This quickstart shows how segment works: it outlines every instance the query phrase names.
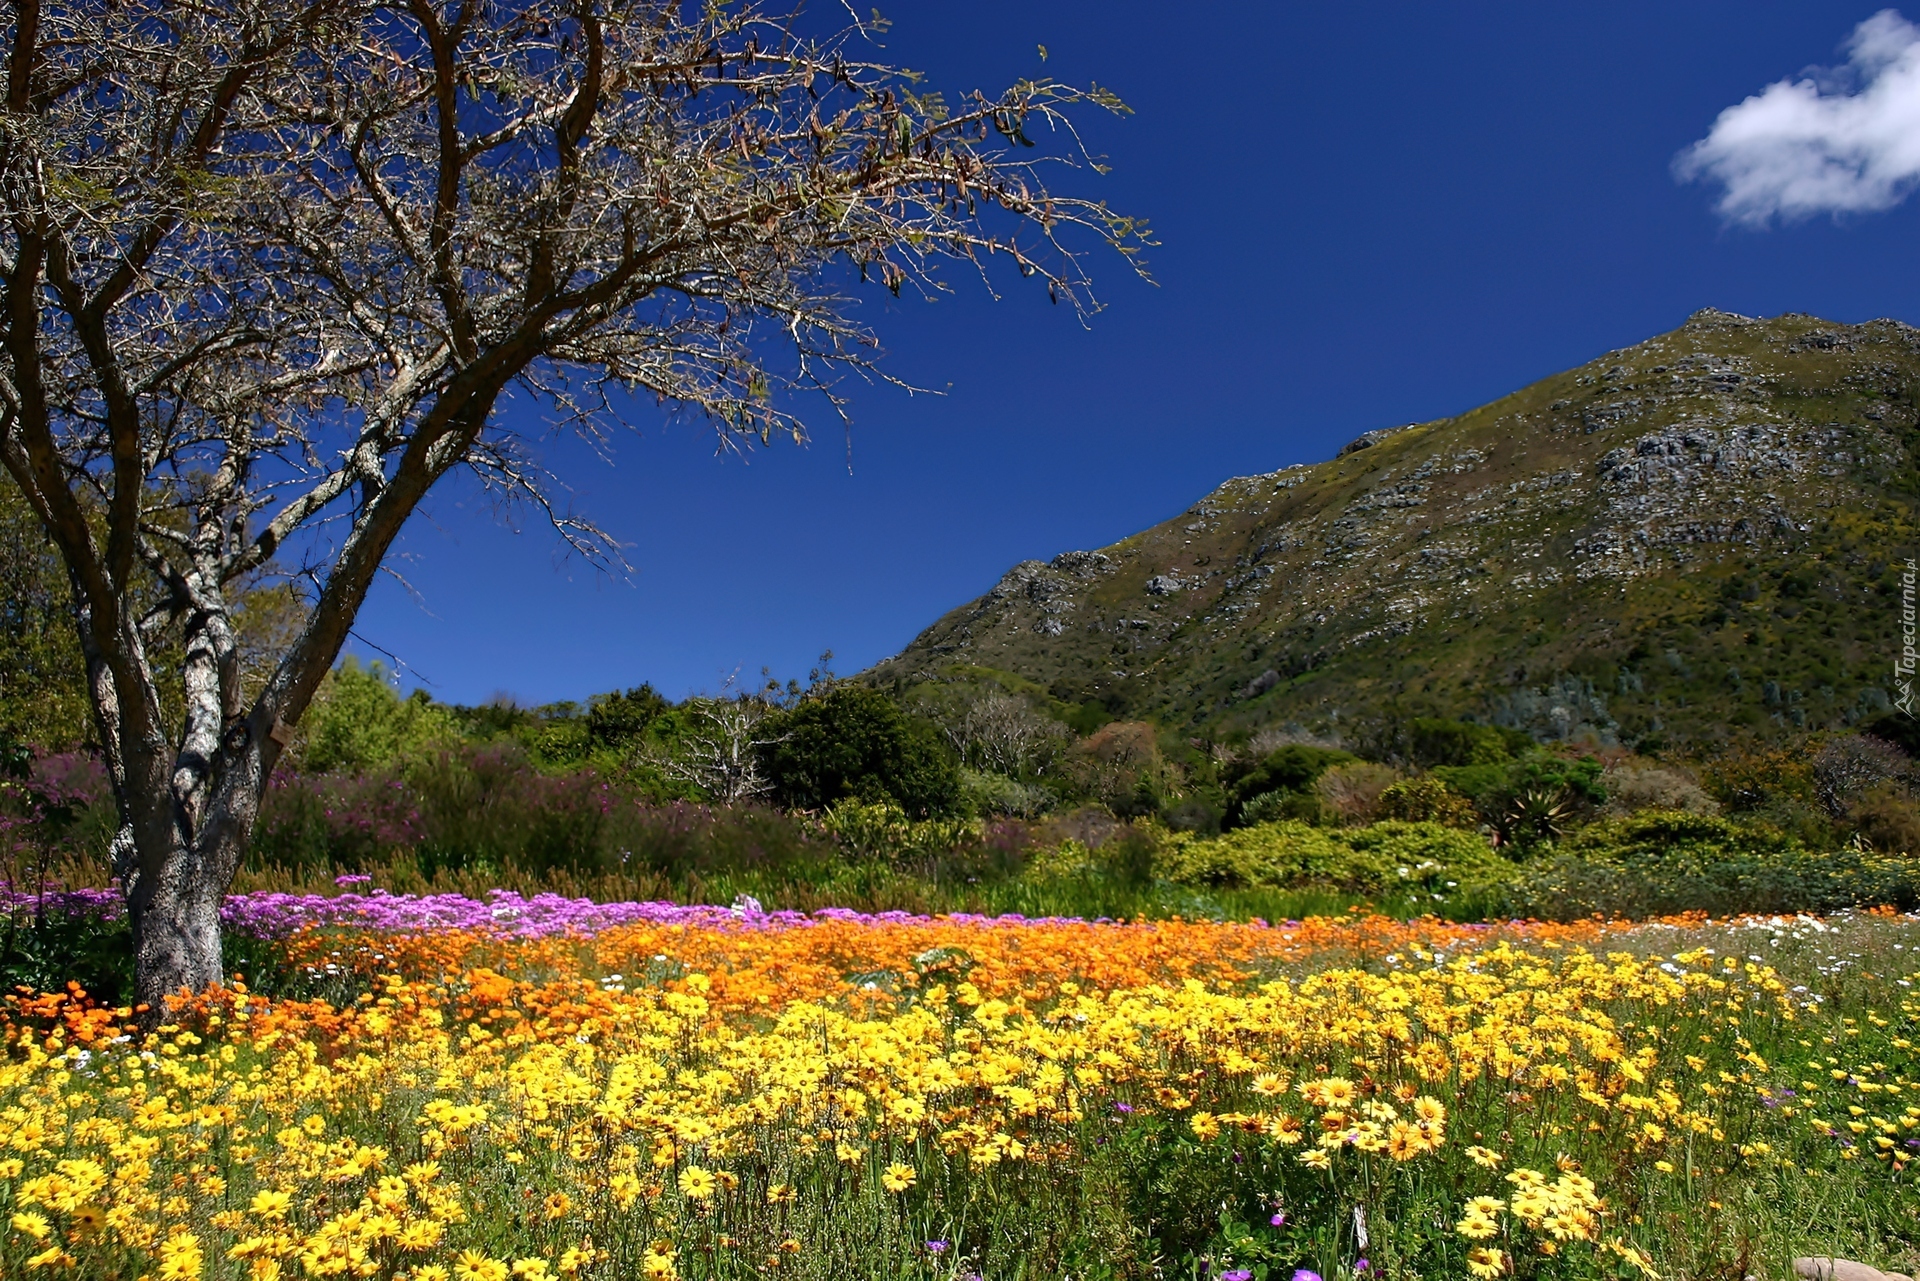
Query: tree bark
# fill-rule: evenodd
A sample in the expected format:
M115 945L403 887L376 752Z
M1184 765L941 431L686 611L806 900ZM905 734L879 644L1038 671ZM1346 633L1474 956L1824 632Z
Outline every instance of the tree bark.
M208 873L209 853L180 845L163 855L156 870L142 876L129 904L135 960L135 1001L143 1008L141 1022L149 1026L163 1020L170 1001L184 993L199 992L224 980L219 909L226 882Z

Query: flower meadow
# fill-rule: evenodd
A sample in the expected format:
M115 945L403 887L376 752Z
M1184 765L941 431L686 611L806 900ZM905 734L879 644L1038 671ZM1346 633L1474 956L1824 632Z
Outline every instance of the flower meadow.
M530 898L390 895L349 883L338 896L238 895L226 918L277 958L276 981L201 993L152 1035L78 990L9 996L0 1015L0 1275L157 1279L359 1277L412 1281L509 1281L514 1278L1122 1278L1785 1277L1794 1255L1836 1253L1900 1269L1920 1258L1919 978L1920 919L1895 914L1484 926L1363 915L1269 923L936 917ZM34 910L112 911L107 900L42 900Z

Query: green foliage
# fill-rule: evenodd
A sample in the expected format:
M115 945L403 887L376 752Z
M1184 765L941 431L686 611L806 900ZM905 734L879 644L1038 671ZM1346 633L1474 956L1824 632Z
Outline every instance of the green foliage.
M923 817L947 816L959 810L962 794L958 762L932 725L904 713L895 702L880 691L842 682L804 700L774 720L767 735L781 740L768 752L768 766L777 798L787 806L816 810L849 798L872 802L890 800L910 814Z
M1513 869L1480 836L1436 823L1391 821L1350 829L1323 829L1294 820L1242 828L1215 838L1199 840L1177 833L1168 839L1157 871L1163 878L1178 883L1209 886L1302 888L1316 886L1365 894L1442 895L1463 887L1478 888L1508 879Z
M1022 818L1036 817L1051 808L1055 799L1052 793L1044 788L1023 783L1004 774L963 769L961 771L962 808L977 815L1000 815Z
M1791 835L1767 824L1675 811L1650 811L1589 825L1556 847L1551 855L1528 867L1511 890L1511 911L1544 919L1576 919L1592 916L1644 917L1698 911L1712 914L1823 912L1858 906L1892 905L1908 909L1920 902L1920 859L1879 854L1858 843L1833 851L1810 851Z
M1407 732L1409 756L1422 767L1446 766L1463 767L1499 764L1533 747L1532 737L1520 731L1441 718L1423 717L1410 721Z
M1551 839L1606 800L1602 764L1591 756L1571 759L1536 749L1502 762L1434 767L1429 775L1472 801L1480 819L1496 828L1504 840L1523 846Z
M1785 805L1812 806L1818 802L1811 753L1777 748L1745 748L1728 752L1715 759L1706 769L1704 783L1715 799L1734 813L1759 813Z
M1249 826L1290 820L1318 824L1325 818L1325 806L1321 798L1309 792L1274 790L1256 795L1241 806L1237 815L1238 826Z
M893 864L929 862L951 856L956 850L977 843L982 832L979 822L962 819L913 819L892 801L870 803L849 799L833 805L818 821L819 831L834 842L851 859Z
M1471 801L1438 777L1427 775L1392 783L1381 793L1379 808L1384 817L1411 822L1431 822L1453 827L1472 827L1478 819Z
M1277 749L1255 760L1234 762L1221 770L1221 781L1226 794L1228 823L1260 821L1243 816L1247 806L1256 799L1274 793L1292 794L1304 798L1291 808L1295 817L1316 817L1320 811L1317 799L1312 797L1313 784L1326 769L1356 761L1356 756L1342 750L1295 744ZM1269 802L1265 814L1287 813L1286 809L1275 809L1284 802Z
M92 728L82 659L70 610L66 570L36 517L12 481L0 473L0 739L60 750L92 737Z
M1590 824L1563 843L1559 852L1581 857L1604 857L1630 863L1642 864L1673 855L1718 861L1728 857L1776 854L1794 846L1793 839L1768 825L1742 822L1720 816L1674 811L1645 811L1637 814Z
M46 992L62 991L72 982L106 1005L119 1005L134 991L132 933L123 913L71 910L61 905L43 911L31 906L0 916L0 992L23 988Z
M1503 869L1506 863L1493 852L1484 838L1476 833L1437 823L1390 820L1339 832L1339 839L1357 854L1373 856L1396 871L1402 867L1433 863L1460 870L1490 873Z
M305 718L306 735L300 761L310 771L360 773L387 767L451 740L458 729L455 720L421 691L403 700L394 688L384 668L376 661L364 669L350 656L327 677Z
M538 731L532 736L531 751L538 763L544 767L564 769L582 766L588 763L593 745L585 719L578 714L577 704L567 703L551 708L543 708Z
M585 720L588 741L596 749L622 751L644 740L653 724L672 710L673 705L648 683L633 689L597 696L591 699Z
M1480 812L1484 813L1491 809L1497 810L1500 798L1508 790L1511 771L1511 762L1502 762L1463 766L1436 766L1427 775L1471 801Z

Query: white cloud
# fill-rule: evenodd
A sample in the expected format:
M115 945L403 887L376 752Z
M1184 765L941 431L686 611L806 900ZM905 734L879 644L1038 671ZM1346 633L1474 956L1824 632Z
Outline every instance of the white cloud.
M1920 182L1920 29L1889 8L1859 24L1845 46L1849 61L1844 67L1812 70L1796 80L1782 80L1720 113L1709 135L1679 154L1673 168L1681 181L1709 180L1725 188L1716 208L1730 221L1756 227L1818 215L1886 210L1900 203Z

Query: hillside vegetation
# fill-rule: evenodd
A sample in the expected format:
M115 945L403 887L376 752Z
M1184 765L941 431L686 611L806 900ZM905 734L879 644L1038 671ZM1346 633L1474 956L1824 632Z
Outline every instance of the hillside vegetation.
M1888 714L1902 562L1916 548L1916 442L1920 440L1920 331L1890 320L1847 326L1796 314L1763 321L1707 310L1672 332L1602 357L1458 417L1365 434L1330 461L1227 481L1185 513L1110 547L1017 564L988 594L946 615L871 676L902 688L986 677L1038 691L1084 721L1147 716L1227 741L1271 729L1306 731L1378 755L1414 717L1444 715L1515 728L1537 739L1703 752L1734 736L1771 740L1871 723Z

